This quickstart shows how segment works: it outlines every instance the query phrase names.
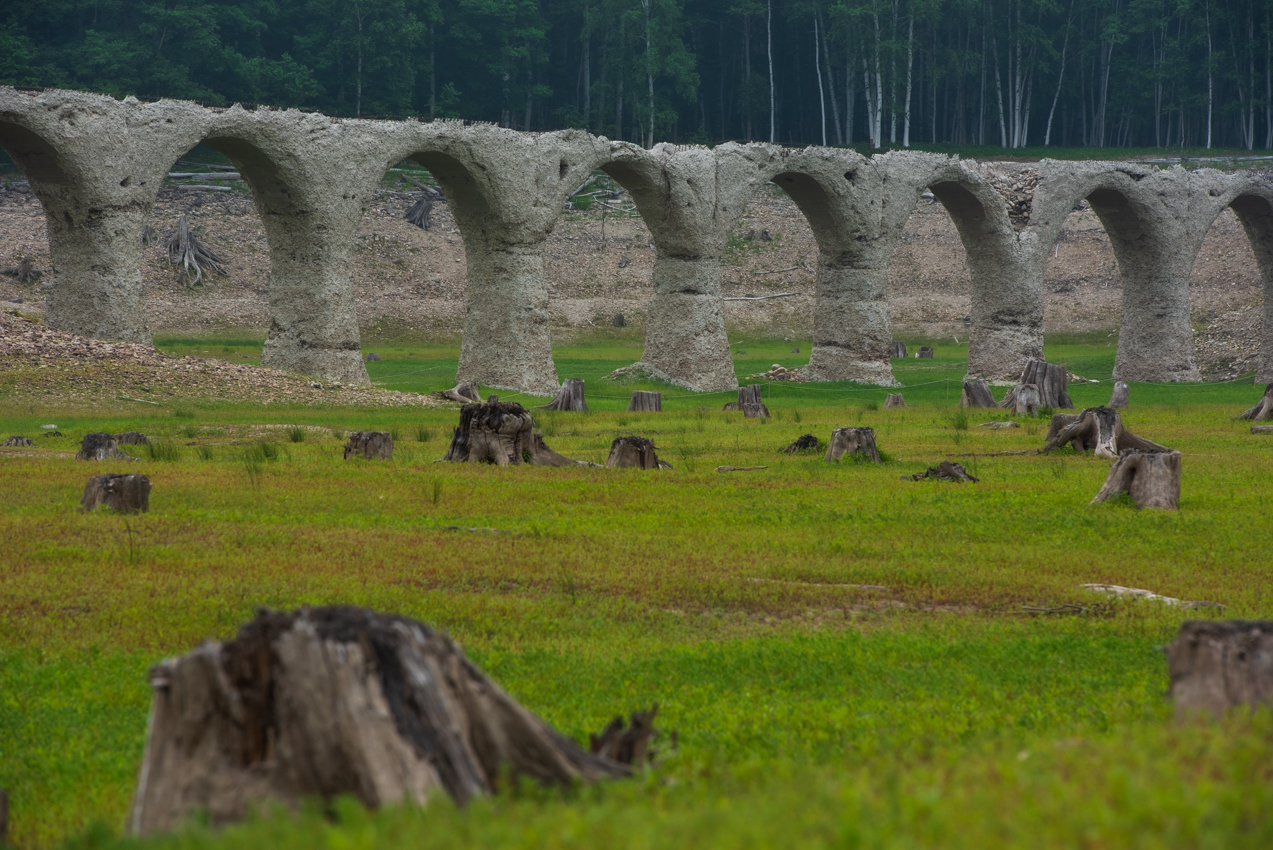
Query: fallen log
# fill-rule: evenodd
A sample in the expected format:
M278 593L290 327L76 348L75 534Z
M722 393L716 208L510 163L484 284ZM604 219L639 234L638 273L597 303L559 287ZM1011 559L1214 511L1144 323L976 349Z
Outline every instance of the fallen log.
M650 469L671 468L668 464L658 459L653 441L639 436L630 435L616 438L613 442L605 466L609 468L629 468Z
M1259 402L1238 416L1238 419L1254 420L1259 421L1273 419L1273 381L1267 385L1265 390Z
M873 463L882 463L876 444L873 427L850 427L834 429L823 462L839 461L843 456L858 457Z
M80 512L91 512L102 505L119 513L133 514L148 512L151 483L147 476L138 474L107 474L90 478L86 485L79 507Z
M1169 451L1154 451L1124 450L1111 467L1104 485L1090 504L1098 504L1126 492L1138 508L1178 510L1181 484L1181 456L1179 452Z
M1175 704L1178 718L1205 711L1218 719L1230 709L1240 706L1252 708L1273 702L1273 621L1235 621L1194 620L1183 622L1177 637L1165 648L1170 682L1169 693Z
M661 412L661 393L648 391L634 391L627 408L627 412Z
M548 404L542 405L537 409L560 411L588 412L588 408L585 399L585 385L583 379L567 379L562 385L558 392Z
M1250 428L1251 434L1273 434L1273 425L1255 425Z
M391 434L387 432L368 431L350 432L348 442L344 447L344 459L348 460L352 457L360 457L370 460L392 460L393 450L393 440Z
M461 381L453 389L441 391L435 391L431 394L442 399L457 402L461 404L481 403L481 397L476 385L466 381Z
M961 464L944 460L935 467L929 467L923 472L908 476L902 476L902 480L920 481L928 479L964 482L979 482L978 478L968 474Z
M768 468L768 466L748 466L744 467L724 465L722 466L718 466L715 471L718 473L734 472L739 471L750 471L763 470Z
M1147 452L1171 452L1169 448L1136 436L1124 427L1120 413L1108 407L1085 408L1080 414L1057 414L1053 417L1044 446L1039 450L1039 454L1048 454L1052 449L1069 444L1080 454L1093 449L1095 456L1116 459L1123 450L1134 449Z
M1119 409L1126 408L1129 403L1129 389L1127 383L1118 380L1114 385L1108 407L1115 409Z
M977 427L989 428L994 430L1016 428L1020 428L1020 424L1013 421L993 421L991 422L982 423Z
M523 707L466 658L458 644L417 621L340 605L285 613L262 610L232 641L207 643L185 655L151 667L152 706L141 770L130 818L131 832L140 835L170 829L200 810L214 827L238 820L270 800L296 810L305 798L351 795L370 808L404 802L422 805L442 793L461 805L525 778L547 786L569 786L631 775L632 766L649 757L654 711L639 715L635 731L612 729L599 736L607 755L591 754Z
M788 454L795 454L802 451L817 450L820 448L820 442L813 434L805 434L795 440L781 451Z
M963 390L959 404L961 407L980 408L993 408L998 406L994 399L987 382L983 378L963 382Z
M885 409L907 407L902 393L891 393L886 395L885 403L884 405Z

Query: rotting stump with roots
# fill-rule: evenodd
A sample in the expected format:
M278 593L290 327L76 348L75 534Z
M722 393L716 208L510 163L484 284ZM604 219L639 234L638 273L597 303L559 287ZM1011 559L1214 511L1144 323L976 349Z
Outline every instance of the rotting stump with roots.
M1132 449L1148 452L1170 452L1169 448L1137 436L1124 426L1121 414L1112 408L1102 406L1084 409L1080 414L1053 414L1044 446L1038 451L1042 454L1047 454L1054 449L1069 444L1079 453L1092 450L1096 456L1116 459L1123 450Z
M370 808L402 802L422 804L443 793L461 805L524 777L546 786L566 786L628 776L648 752L653 712L640 716L637 733L624 739L624 730L610 730L601 739L608 755L591 754L523 707L471 663L454 641L416 621L352 607L330 606L286 613L262 611L232 641L207 643L185 655L163 661L150 669L153 707L130 822L132 833L143 834L171 829L199 810L214 826L236 821L269 800L295 808L306 798L351 795Z

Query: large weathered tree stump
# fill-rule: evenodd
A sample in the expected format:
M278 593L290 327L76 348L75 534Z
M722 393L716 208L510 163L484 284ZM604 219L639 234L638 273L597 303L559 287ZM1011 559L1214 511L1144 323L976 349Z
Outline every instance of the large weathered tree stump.
M893 359L906 358L908 354L906 345L903 341L895 340L891 342L890 351L890 358Z
M1265 391L1258 403L1241 414L1236 418L1259 421L1273 419L1273 383L1269 383L1266 387Z
M851 427L834 429L823 462L839 461L844 455L857 456L874 463L882 463L876 444L874 430L870 427Z
M934 356L934 348L930 346L921 346L918 350L917 357L920 359L932 359Z
M1201 711L1219 717L1229 709L1239 706L1253 707L1273 702L1273 621L1194 621L1183 622L1177 637L1165 648L1170 679L1169 695L1173 698L1179 718Z
M360 457L370 460L391 460L393 453L393 442L391 434L387 432L370 431L350 432L348 442L344 447L344 459L348 460L352 457Z
M1178 510L1181 485L1181 456L1179 452L1130 450L1125 449L1111 467L1104 485L1090 504L1100 503L1126 492L1138 508Z
M820 442L813 434L805 434L781 450L783 453L794 454L805 451L816 450L820 449Z
M369 807L401 802L421 804L443 793L461 805L524 777L546 785L569 785L631 775L631 767L616 758L647 756L653 712L638 717L634 734L619 729L604 735L610 757L590 754L515 701L467 659L459 645L417 621L354 608L333 606L282 613L263 611L230 642L210 642L181 657L166 660L151 668L152 706L145 751L130 819L131 832L142 834L171 829L196 811L203 811L214 826L236 821L269 800L295 809L304 798L352 795Z
M454 429L452 441L443 460L453 462L492 463L501 466L527 464L560 467L578 465L594 465L561 456L546 446L541 433L535 431L531 414L520 404L513 402L488 402L484 404L470 404L460 408L460 424Z
M1031 359L1026 362L1017 385L1034 384L1039 394L1040 406L1055 409L1072 409L1074 406L1067 392L1068 375L1064 367L1039 360ZM1000 406L1006 407L1010 406L1014 391L1010 391Z
M1129 403L1129 389L1127 383L1120 381L1114 383L1110 401L1108 407L1115 409L1119 409L1126 408Z
M1057 414L1053 417L1044 446L1038 451L1045 455L1055 448L1069 444L1078 452L1093 450L1096 456L1116 459L1123 450L1132 449L1148 452L1171 452L1169 448L1137 436L1124 427L1121 416L1117 411L1107 407L1086 408L1079 414Z
M90 432L83 438L80 450L76 453L76 458L82 460L102 461L107 460L136 460L130 456L118 450L115 438L110 434L99 432Z
M1005 398L1005 404L1011 415L1017 416L1038 417L1041 405L1039 388L1033 384L1017 384Z
M30 439L23 436L12 436L1 444L5 447L31 447L35 445Z
M90 478L86 485L79 508L80 512L90 512L101 506L121 513L134 514L148 511L151 483L147 476L138 474L107 474Z
M923 472L908 476L902 476L903 480L917 481L930 479L963 482L979 482L978 478L971 475L958 463L942 460L937 467L929 467Z
M463 380L450 390L436 391L432 393L435 397L464 404L478 404L482 403L479 391L476 385Z
M588 407L585 400L585 385L583 379L567 379L562 385L555 397L547 405L543 405L538 409L561 411L588 412Z
M907 407L902 393L891 393L886 395L885 403L884 405L885 409Z
M627 412L661 412L661 392L641 391L634 391L627 408Z
M722 409L726 411L746 411L746 405L757 405L763 407L760 384L753 384L739 387L737 391L737 400L725 404ZM765 416L768 416L767 408L765 408Z
M959 404L961 407L978 408L993 408L998 406L985 379L974 379L976 380L963 382L963 390Z
M668 465L658 459L653 441L639 436L631 435L618 437L613 442L605 466L611 468L659 469Z

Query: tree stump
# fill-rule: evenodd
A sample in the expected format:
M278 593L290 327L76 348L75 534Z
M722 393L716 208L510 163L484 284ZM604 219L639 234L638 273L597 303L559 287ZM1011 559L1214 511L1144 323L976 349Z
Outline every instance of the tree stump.
M907 407L902 393L892 393L887 395L884 405L885 409Z
M450 390L440 391L435 391L431 394L439 398L465 404L481 404L482 402L477 386L467 381L462 381Z
M618 437L613 442L605 466L611 468L659 469L667 465L658 459L653 441L642 437L632 435Z
M934 356L934 349L930 346L923 346L918 349L917 357L921 359L932 359Z
M1259 402L1255 405L1244 412L1237 418L1241 419L1261 421L1266 420L1273 419L1273 383L1269 383L1266 388Z
M1138 508L1178 510L1181 482L1181 454L1174 451L1150 451L1125 449L1111 467L1104 485L1090 504L1098 504L1125 492L1129 495Z
M612 323L614 327L625 327L627 323L623 313L618 313L613 316Z
M895 340L891 342L890 353L890 359L906 358L908 353L906 344L902 341Z
M839 461L844 455L857 456L874 463L882 463L876 444L873 427L850 427L834 429L823 462Z
M561 411L588 412L588 408L585 399L585 385L583 379L569 379L564 382L556 395L548 404L542 406L538 409Z
M959 403L961 407L980 408L993 408L998 406L985 379L974 379L976 380L963 382L963 392Z
M126 432L114 435L114 439L117 445L148 445L150 442L146 435L139 432Z
M1177 716L1182 718L1197 712L1206 712L1218 718L1229 709L1239 706L1255 707L1273 701L1273 621L1184 621L1177 636L1165 649L1170 680L1169 693L1175 703Z
M91 512L101 505L121 513L132 514L148 512L151 483L147 476L138 474L107 474L90 478L86 485L79 508L80 512Z
M31 447L35 445L30 439L23 436L11 436L2 445L6 447Z
M902 480L908 480L917 481L929 479L963 482L978 482L979 479L967 473L961 464L944 460L935 467L928 467L924 472L902 477Z
M451 462L491 463L501 466L526 464L557 467L581 465L596 466L588 462L569 459L554 452L544 443L542 434L534 430L531 414L518 403L489 402L484 404L470 404L460 408L460 424L454 429L452 441L443 460Z
M820 441L812 434L803 435L780 451L789 454L795 454L803 451L818 450L820 447Z
M1093 450L1096 456L1117 459L1122 451L1132 449L1148 452L1172 452L1169 448L1136 436L1124 427L1120 413L1108 407L1085 408L1080 414L1058 414L1053 417L1044 446L1038 451L1045 455L1055 448L1069 444L1078 452Z
M382 359L378 353L372 352L368 352L364 358L365 362L378 362Z
M1040 406L1055 409L1072 409L1074 406L1066 390L1068 378L1065 367L1040 360L1031 359L1026 362L1017 385L1032 384L1038 389ZM1007 407L1011 405L1012 391L999 406Z
M1119 409L1126 408L1129 403L1129 389L1127 383L1120 381L1114 383L1110 401L1108 407L1115 409Z
M753 384L739 387L737 391L737 401L725 404L722 409L726 411L745 411L745 405L758 405L763 407L760 384ZM767 408L765 408L765 416L768 416Z
M770 415L767 406L762 403L745 403L740 406L745 418L758 418L767 419Z
M352 607L330 606L285 613L262 611L229 642L209 642L185 655L163 661L150 669L153 708L130 820L134 835L169 830L198 810L216 827L241 819L265 801L277 801L295 810L305 798L352 795L371 808L402 801L421 805L442 793L461 805L524 777L545 785L567 786L632 775L632 767L618 758L648 758L654 711L640 717L635 734L619 730L601 739L627 741L626 746L607 746L612 757L590 754L515 701L467 659L458 644L418 622Z
M350 433L349 441L344 447L344 459L348 460L352 457L362 457L368 460L380 459L385 460L391 460L393 452L393 442L392 437L388 432L364 431Z
M639 391L634 391L627 408L627 412L661 412L661 392Z
M80 448L76 455L76 459L97 461L112 460L136 460L117 449L115 439L112 435L101 432L93 432L85 435Z
M1039 415L1039 409L1041 405L1039 388L1033 384L1017 384L1005 399L1006 405L1011 415L1018 416L1035 417Z

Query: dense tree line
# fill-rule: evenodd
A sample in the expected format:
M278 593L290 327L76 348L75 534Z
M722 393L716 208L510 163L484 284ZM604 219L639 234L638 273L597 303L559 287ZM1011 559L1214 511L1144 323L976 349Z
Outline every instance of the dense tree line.
M1036 146L1270 147L1273 143L1273 0L154 0L10 0L0 7L0 82L12 85L79 88L115 94L304 107L347 116L446 116L498 122L519 129L586 128L613 138L711 143L726 139L885 146L931 143Z

